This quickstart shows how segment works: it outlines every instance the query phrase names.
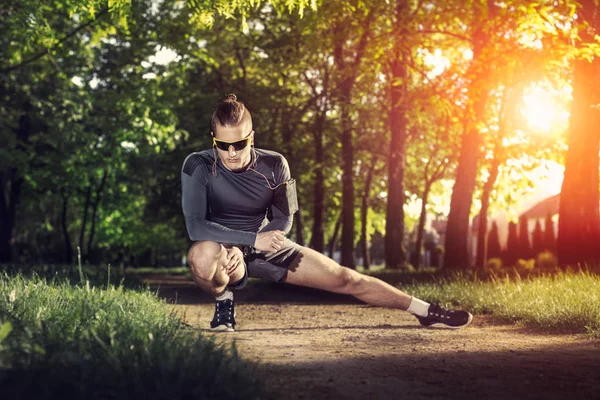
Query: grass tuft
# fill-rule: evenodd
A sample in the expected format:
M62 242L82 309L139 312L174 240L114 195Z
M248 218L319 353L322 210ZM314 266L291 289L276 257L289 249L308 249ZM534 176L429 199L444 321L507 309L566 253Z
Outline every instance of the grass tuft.
M67 280L49 282L44 278L0 273L0 398L34 398L57 399L70 398L93 399L119 398L138 399L179 399L198 398L207 399L258 398L261 386L254 376L254 366L238 358L235 348L219 346L185 327L177 317L169 312L167 306L148 291L135 291L111 285L104 289L92 286L88 282L74 286Z
M401 289L430 302L439 302L446 305L459 306L475 313L492 314L499 319L541 329L548 332L587 333L596 338L600 338L600 276L588 271L580 270L578 271L566 271L523 278L518 274L481 280L472 274L457 274L451 277L443 277L432 282L404 284Z

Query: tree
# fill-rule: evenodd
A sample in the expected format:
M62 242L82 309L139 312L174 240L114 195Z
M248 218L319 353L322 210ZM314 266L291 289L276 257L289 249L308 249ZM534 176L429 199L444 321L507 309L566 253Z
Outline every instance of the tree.
M519 220L519 225L518 248L517 257L521 259L527 259L531 258L532 254L529 236L528 225L528 219L525 217L521 217Z
M404 183L405 160L407 129L407 111L408 69L408 59L410 52L405 43L408 35L407 27L410 21L410 11L409 2L402 0L397 0L394 11L395 15L394 24L395 28L392 34L393 39L392 58L390 64L390 80L391 100L389 113L391 137L388 165L388 199L386 217L385 251L386 267L391 268L403 268L405 261L405 255L403 247L404 229L404 206L405 200Z
M544 250L547 250L555 254L556 252L556 240L554 228L554 223L552 219L552 215L548 214L545 220L544 226L543 241Z
M518 258L519 250L520 249L518 232L518 227L516 223L511 221L509 224L508 236L506 250L506 255L504 259L507 265L515 265Z
M468 253L469 221L481 142L478 125L482 121L487 99L487 91L486 72L492 59L490 55L490 37L493 29L491 23L497 12L497 6L489 0L486 6L474 3L475 15L472 38L473 46L473 59L471 68L467 75L471 79L468 86L469 98L469 106L464 114L464 129L455 183L452 191L450 211L448 218L448 229L446 234L444 267L449 268L468 268Z
M541 225L540 220L536 220L536 224L532 236L532 256L535 257L544 250L544 246L543 233Z
M498 227L496 221L494 221L490 231L487 238L487 259L496 258L502 258L502 251L499 238Z
M600 56L597 42L594 38L600 31L600 7L595 0L580 1L581 7L577 12L579 19L585 26L579 33L580 40L578 47L581 53L573 62L573 101L568 139L568 149L565 166L565 173L560 198L557 248L559 264L573 264L600 261L600 252L598 244L600 240L599 188L599 167L600 113L597 108L600 103Z
M335 40L333 55L338 70L337 87L337 96L340 106L342 165L343 200L342 209L342 231L341 264L349 268L355 269L354 239L355 235L355 191L353 178L354 156L353 136L354 126L351 115L352 95L353 89L363 60L363 56L370 39L371 31L371 25L378 10L368 9L362 21L357 19L357 15L348 15L338 20L333 29ZM355 39L355 44L352 40L355 32L349 29L352 25L357 23L362 27L362 31Z

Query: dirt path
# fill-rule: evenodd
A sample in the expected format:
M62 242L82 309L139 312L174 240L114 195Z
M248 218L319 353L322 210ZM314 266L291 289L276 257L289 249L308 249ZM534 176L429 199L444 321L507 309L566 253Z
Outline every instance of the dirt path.
M489 399L579 399L600 398L600 342L587 339L581 335L545 335L515 326L494 324L486 316L477 316L470 327L458 331L421 328L414 317L402 311L370 307L346 297L284 285L269 285L258 283L236 295L237 332L216 334L204 331L223 343L235 342L242 356L260 363L260 371L272 399L390 399L394 398L427 399L462 399L466 398ZM188 283L175 277L171 282L161 279L148 281L161 284L160 295L172 302L177 301L176 309L191 325L207 328L214 310L213 300Z

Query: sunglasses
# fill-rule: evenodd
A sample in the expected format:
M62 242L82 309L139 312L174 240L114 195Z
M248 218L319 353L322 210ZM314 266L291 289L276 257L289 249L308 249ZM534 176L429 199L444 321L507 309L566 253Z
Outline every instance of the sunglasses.
M247 147L248 144L252 138L253 130L247 136L247 137L238 141L229 141L219 140L213 137L213 145L219 149L224 151L228 151L230 146L234 146L233 147L235 151L240 151Z

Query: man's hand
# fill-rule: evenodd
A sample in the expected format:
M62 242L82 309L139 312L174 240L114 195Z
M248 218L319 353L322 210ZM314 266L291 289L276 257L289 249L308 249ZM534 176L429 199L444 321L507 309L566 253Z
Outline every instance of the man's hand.
M274 253L280 250L283 245L285 237L284 232L277 230L273 231L263 232L257 234L254 246L255 249L261 251L268 253Z
M236 269L239 264L243 265L243 253L239 248L234 246L235 247L227 248L227 253L226 260L227 258L227 263L225 267L226 273L229 275Z

